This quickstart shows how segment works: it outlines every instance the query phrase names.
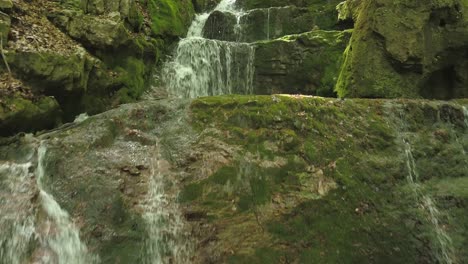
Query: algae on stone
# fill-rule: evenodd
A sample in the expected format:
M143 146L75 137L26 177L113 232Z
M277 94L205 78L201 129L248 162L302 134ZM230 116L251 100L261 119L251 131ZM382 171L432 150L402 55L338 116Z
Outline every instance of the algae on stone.
M301 34L286 36L275 40L258 42L255 44L256 48L254 85L256 94L287 93L296 93L325 96L334 96L333 89L337 81L341 65L341 58L351 35L351 31L327 31L317 30Z
M462 76L461 72L466 72L466 53L468 42L466 1L453 0L447 1L382 1L361 1L359 6L355 30L349 46L344 56L344 64L337 84L336 90L341 97L377 97L390 98L401 97L447 99L467 96L468 92L465 79L456 76Z

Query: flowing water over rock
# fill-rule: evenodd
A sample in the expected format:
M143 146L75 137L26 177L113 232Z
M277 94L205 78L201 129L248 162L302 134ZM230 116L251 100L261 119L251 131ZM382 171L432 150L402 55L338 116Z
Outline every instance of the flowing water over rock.
M464 106L463 105L464 120L466 126L468 129L468 108Z
M9 163L0 165L0 177L3 192L0 196L0 225L3 233L0 239L0 263L10 264L25 263L32 251L32 263L79 264L97 263L100 259L88 253L87 247L80 240L79 232L67 212L63 210L51 194L46 191L45 177L46 173L45 162L47 148L42 142L37 151L37 164L35 170L32 162L20 163ZM34 152L25 159L30 160L34 158Z
M431 229L434 234L434 237L432 243L435 256L439 263L450 264L454 263L453 259L454 252L451 239L440 222L441 215L434 201L430 195L424 193L419 183L419 175L416 164L411 145L408 141L404 140L407 171L407 180L409 185L415 196L416 202L419 204L423 211L423 215L428 219L431 225Z
M162 79L170 96L184 98L193 98L201 96L229 94L251 94L254 70L254 49L250 44L206 39L202 37L203 28L210 14L206 13L196 16L190 28L186 38L180 41L173 60L164 65ZM239 19L241 14L235 9L235 0L223 0L215 9L216 11L231 12Z
M41 143L37 151L38 161L36 173L37 181L37 185L39 189L42 208L46 214L45 219L39 228L38 234L41 246L45 248L44 254L40 258L40 263L81 264L95 263L97 258L89 254L86 245L81 242L78 229L72 221L68 213L62 209L52 195L45 190L45 161L47 149L46 145Z
M188 237L185 233L183 218L175 200L175 196L171 196L166 193L166 184L170 166L168 162L162 159L161 153L159 151L159 144L156 144L151 162L151 173L148 190L147 198L143 207L145 211L143 217L147 224L148 238L145 244L145 252L144 263L151 264L174 263L190 263L191 244Z
M24 263L30 244L34 238L35 230L35 208L31 201L35 194L33 176L29 169L33 166L30 162L21 164L13 163L0 164L0 184L2 187L2 191L0 194L0 227L1 231L0 240L0 263L9 264L19 264Z

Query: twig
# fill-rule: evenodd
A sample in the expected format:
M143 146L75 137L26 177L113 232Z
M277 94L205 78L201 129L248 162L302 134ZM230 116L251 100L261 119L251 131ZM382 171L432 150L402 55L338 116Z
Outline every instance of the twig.
M6 67L8 72L9 80L10 82L12 79L12 75L11 70L7 61L6 57L4 53L3 46L3 38L4 37L0 36L0 51L1 55Z

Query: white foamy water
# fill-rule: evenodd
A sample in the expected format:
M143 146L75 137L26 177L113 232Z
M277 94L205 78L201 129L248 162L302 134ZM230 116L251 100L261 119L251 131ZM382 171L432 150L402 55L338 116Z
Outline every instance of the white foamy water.
M81 242L78 229L75 225L66 211L62 209L53 196L46 191L44 179L45 175L45 160L47 149L45 144L41 143L38 149L38 162L36 171L37 185L39 188L40 195L39 197L41 206L45 214L45 218L38 229L37 235L41 245L40 253L36 257L36 263L80 264L90 264L98 262L98 258L88 253L86 245Z
M52 195L46 191L44 178L46 173L45 168L45 160L47 148L42 142L37 150L37 164L35 168L32 162L20 164L8 162L0 165L0 259L1 264L21 264L25 263L44 264L93 264L99 262L98 258L89 254L85 245L80 241L79 232L66 211L62 209ZM30 155L27 160L32 159L34 155Z
M160 153L158 143L155 148L154 155L151 160L151 174L148 189L147 198L142 205L144 211L143 218L147 225L148 238L145 242L144 264L163 264L168 263L181 264L190 263L190 256L192 251L189 233L185 228L183 217L177 205L176 198L176 194L170 194L166 193L169 171L169 163L163 159Z
M5 164L0 164L0 228L1 232L0 237L0 263L17 264L26 263L29 248L34 239L35 231L35 217L36 211L31 200L34 198L35 194L33 175L30 171L31 163L18 164L14 163L7 163Z
M254 60L255 52L253 47L246 43L229 42L206 39L202 37L203 33L203 29L210 13L205 13L196 16L190 28L186 38L181 40L179 43L172 61L167 62L163 68L162 80L166 87L166 89L171 97L188 98L236 93L237 94L250 94L253 92ZM215 9L224 12L230 12L236 15L239 23L242 12L237 10L235 0L222 0Z
M419 176L410 143L405 141L405 151L406 163L408 171L407 178L409 185L416 195L417 202L421 205L431 225L435 237L435 241L433 241L433 246L438 263L446 264L450 264L454 263L453 259L454 252L451 238L440 223L441 214L433 200L430 196L422 192L419 182Z
M253 68L254 58L254 48L248 44L205 39L203 38L188 38L180 41L174 61L167 64L164 70L164 75L163 79L167 85L168 91L173 97L190 98L195 98L201 96L206 96L228 94L251 94L254 70Z

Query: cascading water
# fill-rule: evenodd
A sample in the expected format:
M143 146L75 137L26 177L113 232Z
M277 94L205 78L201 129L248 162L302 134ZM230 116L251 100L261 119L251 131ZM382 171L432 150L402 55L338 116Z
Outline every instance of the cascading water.
M80 240L78 229L72 222L67 212L63 210L51 194L46 191L44 178L46 174L45 167L45 160L47 149L43 142L37 150L37 165L34 172L34 166L32 162L20 163L10 163L0 164L0 186L2 190L0 194L0 227L2 231L0 238L0 263L11 264L29 263L28 258L32 263L43 264L93 264L99 261L98 257L89 254L87 248ZM25 159L29 161L34 158L34 151Z
M268 8L267 15L266 32L267 30L267 40L270 40L270 18L271 8Z
M422 192L419 182L419 177L415 161L410 143L405 140L404 139L406 163L408 172L407 177L408 183L415 195L417 203L421 205L424 211L432 226L436 241L433 241L433 246L436 251L435 255L439 263L450 264L454 263L452 257L454 252L451 239L443 227L440 223L441 214L437 208L432 198L428 195Z
M463 105L464 120L465 125L468 129L468 108L464 106Z
M23 164L12 163L0 164L0 185L2 188L0 195L0 228L1 232L0 239L0 263L5 264L19 264L24 263L31 243L34 239L35 231L35 215L36 209L31 201L36 193L33 175L30 171L32 164L28 162Z
M149 264L176 263L190 263L191 244L189 240L189 234L185 231L185 227L182 216L175 200L176 195L170 196L166 191L166 187L167 178L164 172L168 172L168 164L163 160L159 151L159 144L156 144L155 153L151 160L151 174L149 184L147 198L142 206L145 212L143 216L148 228L148 238L145 243L144 263Z
M39 197L42 208L46 215L44 221L36 232L43 250L38 261L40 263L78 264L83 264L96 263L98 258L88 253L86 245L81 242L78 229L71 220L67 212L63 210L51 194L46 191L44 186L45 168L45 160L47 149L45 144L41 142L37 152L38 162L36 171L37 183L39 190Z
M246 43L230 42L202 38L203 28L210 14L206 13L196 16L190 28L186 38L181 40L179 43L173 60L164 65L162 79L170 96L184 98L193 98L201 96L228 94L236 93L239 94L252 94L252 89L254 70L254 48L250 45ZM235 8L236 0L222 0L215 9L219 11L234 13L239 21L242 13Z

